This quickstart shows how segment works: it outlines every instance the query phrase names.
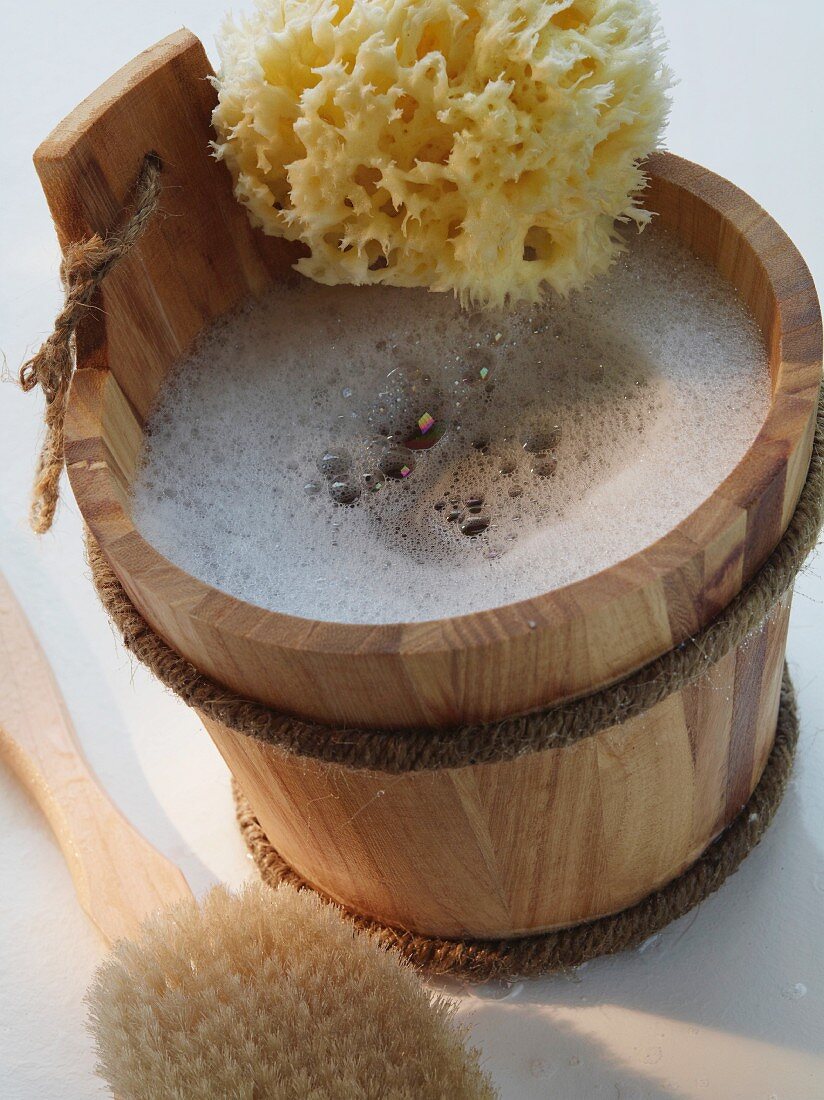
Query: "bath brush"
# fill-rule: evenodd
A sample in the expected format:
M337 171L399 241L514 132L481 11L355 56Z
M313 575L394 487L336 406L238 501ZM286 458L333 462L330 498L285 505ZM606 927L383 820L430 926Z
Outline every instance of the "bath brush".
M416 1100L493 1098L495 1092L453 1018L454 1005L422 985L415 971L310 893L250 884L236 894L217 886L198 905L180 871L136 832L109 800L82 757L61 695L44 655L7 583L0 573L0 752L43 810L62 849L84 908L112 949L94 977L88 1000L101 1073L119 1100L193 1100L231 1096L299 1100Z

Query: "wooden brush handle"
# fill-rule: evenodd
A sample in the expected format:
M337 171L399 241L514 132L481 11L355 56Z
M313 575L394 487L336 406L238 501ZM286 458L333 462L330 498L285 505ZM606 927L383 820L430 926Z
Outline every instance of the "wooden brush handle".
M41 807L65 856L81 904L109 944L123 937L134 938L143 919L157 909L192 896L181 871L156 850L124 818L106 796L81 754L60 692L45 657L5 579L0 572L0 752Z

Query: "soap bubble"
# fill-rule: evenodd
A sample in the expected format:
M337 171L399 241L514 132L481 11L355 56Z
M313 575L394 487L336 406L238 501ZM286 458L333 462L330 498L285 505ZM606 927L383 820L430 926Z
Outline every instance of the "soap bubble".
M347 479L343 480L337 480L332 483L330 487L330 495L333 501L337 504L349 505L358 500L361 494L359 487L352 481Z
M413 454L405 448L391 448L384 453L379 462L381 472L391 479L400 480L408 477L415 468L416 462Z
M329 481L339 478L350 470L351 459L348 453L342 449L330 450L323 453L317 464L319 472Z

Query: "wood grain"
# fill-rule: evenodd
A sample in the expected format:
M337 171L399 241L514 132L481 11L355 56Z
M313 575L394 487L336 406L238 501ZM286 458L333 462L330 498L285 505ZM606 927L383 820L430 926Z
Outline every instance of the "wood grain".
M210 159L211 70L198 40L183 31L143 54L75 111L39 149L36 162L62 242L115 223L143 154L155 149L164 162L163 213L103 292L102 309L83 327L66 428L66 459L82 515L132 600L156 631L203 671L228 688L281 709L329 723L389 728L490 720L586 693L638 668L706 625L749 579L778 541L796 504L809 462L821 369L821 317L811 276L792 242L751 197L707 170L667 153L650 158L648 204L664 224L733 283L765 333L772 383L771 406L754 443L728 478L696 511L655 544L593 577L505 608L431 622L375 626L322 623L262 610L209 588L159 555L134 529L128 495L147 411L169 366L207 321L282 278L296 251L253 232L234 199L225 167ZM500 765L389 780L283 758L210 722L210 732L241 782L272 841L309 881L365 913L430 934L504 935L582 920L630 904L688 866L742 803L759 775L774 731L787 608L783 605L763 637L728 656L703 680L637 720L575 746Z
M109 944L121 938L134 938L143 920L158 909L192 896L181 872L146 841L121 815L108 799L82 757L66 708L44 655L5 579L0 573L0 753L42 809L61 848L83 908Z
M716 665L706 677L639 717L567 748L532 754L507 763L393 776L361 772L289 757L200 715L278 852L313 886L355 911L401 928L444 937L497 938L553 929L615 912L640 900L684 871L740 810L762 773L775 731L789 606L786 598L760 631Z
M203 323L282 276L292 254L286 245L253 232L233 197L225 168L207 156L214 93L206 78L211 72L199 41L182 31L139 58L77 110L39 149L36 160L62 240L114 223L144 151L155 148L164 159L164 213L105 289L102 320L91 321L81 343L92 347L74 381L67 424L66 455L73 487L87 523L132 599L153 627L192 662L229 688L285 710L332 723L396 727L490 720L569 697L616 679L670 648L710 620L759 566L782 532L797 499L809 459L820 370L820 316L811 277L793 245L767 214L733 185L674 155L652 158L649 203L661 220L734 282L768 336L773 402L757 440L730 476L700 508L657 543L594 577L507 607L433 622L376 626L321 623L259 609L205 586L172 564L144 541L130 521L128 494L145 416L166 369Z

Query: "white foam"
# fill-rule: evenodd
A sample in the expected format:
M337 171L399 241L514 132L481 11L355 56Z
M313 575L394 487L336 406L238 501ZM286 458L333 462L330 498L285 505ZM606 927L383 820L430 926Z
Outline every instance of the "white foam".
M611 272L578 296L510 314L467 315L448 296L381 287L325 287L303 280L215 324L169 376L151 418L132 500L136 526L155 547L189 573L250 603L308 618L350 622L420 621L466 613L523 599L592 574L647 546L692 512L730 472L752 442L768 409L769 381L763 339L726 282L658 229L643 234ZM348 452L351 482L376 469L387 445L380 432L407 439L416 419L428 412L447 432L430 450L414 452L414 470L347 507L334 502L317 464L324 451ZM451 508L480 495L490 527L471 539L448 519ZM529 455L521 446L538 428L552 445L544 456ZM537 477L529 468L541 460L557 464L551 477Z

